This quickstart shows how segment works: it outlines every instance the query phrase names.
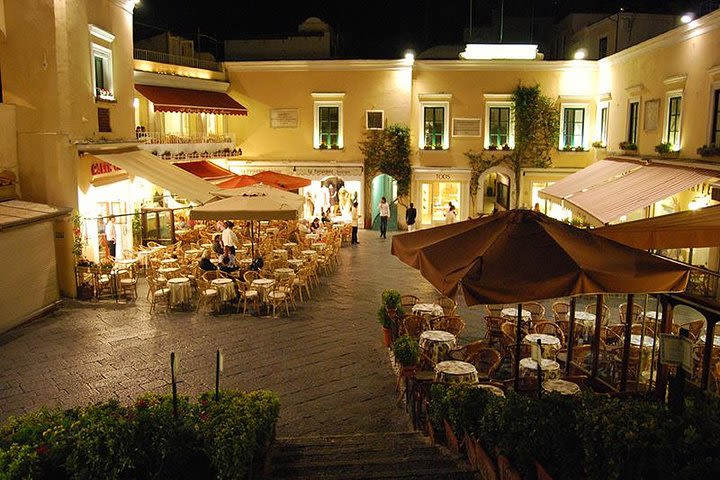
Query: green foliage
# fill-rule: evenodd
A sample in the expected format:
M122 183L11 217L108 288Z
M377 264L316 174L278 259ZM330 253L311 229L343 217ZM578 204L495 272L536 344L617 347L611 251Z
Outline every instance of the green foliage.
M720 146L713 144L705 145L697 149L697 154L704 157L716 156L720 156Z
M393 289L387 289L382 292L382 304L387 308L397 308L400 306L401 296L400 291Z
M392 320L387 312L386 307L382 305L378 309L377 314L377 318L378 322L382 327L387 328L392 328Z
M622 141L624 142L620 142L619 146L621 150L628 151L637 151L638 149L637 145L634 143L626 141Z
M657 153L661 155L668 154L672 152L673 152L673 146L671 143L667 142L663 142L655 146L654 148Z
M132 221L132 225L133 241L135 245L139 245L142 240L142 218L140 212L133 213Z
M420 348L417 340L407 335L402 335L394 341L392 346L395 359L402 365L405 367L409 367L417 365L420 357Z
M77 211L72 214L73 228L73 243L72 252L74 256L78 259L82 257L83 252L83 248L85 244L83 237L81 228L82 218Z
M266 450L274 435L274 426L279 414L279 401L277 396L269 391L247 392L222 392L219 401L214 401L211 394L204 394L196 403L181 397L178 403L178 418L174 418L171 395L148 395L141 397L131 406L124 406L113 400L67 411L43 409L21 417L10 418L0 431L0 479L52 479L56 478L103 479L127 478L146 479L245 478L251 462L258 453Z
M464 154L469 160L471 170L470 189L470 195L474 205L479 185L480 177L486 170L503 162L508 162L510 155L500 156L492 156L488 155L484 152L478 152L471 150L464 153ZM491 145L489 150L493 151L497 150L497 146Z
M605 148L605 145L600 141L595 141L592 143L592 147L597 148Z
M365 173L366 183L371 181L376 175L383 173L393 177L397 183L397 193L400 198L409 195L411 178L410 155L410 128L400 124L393 124L381 130L371 130L367 132L365 138L359 143L359 147L365 158Z
M557 146L559 138L560 114L552 99L543 95L538 84L531 87L518 85L512 95L515 124L515 144L513 153L511 157L511 163L516 175L516 186L520 183L521 170L529 167L548 168L552 165L551 154L552 150ZM516 200L519 204L520 190L516 188Z

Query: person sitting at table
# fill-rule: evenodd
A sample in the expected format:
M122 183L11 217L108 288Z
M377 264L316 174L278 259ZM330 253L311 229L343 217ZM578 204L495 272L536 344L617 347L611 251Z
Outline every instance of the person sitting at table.
M204 271L208 271L217 270L217 267L210 261L211 253L209 249L205 249L199 262L199 268Z
M310 225L310 231L314 233L315 232L321 228L320 220L316 217L315 217L313 221Z
M324 223L322 224L331 222L330 211L331 211L330 207L326 210L328 211L325 211L321 209L321 222Z
M218 255L222 255L224 253L224 249L221 240L221 234L216 234L213 239L212 246L213 251Z
M298 231L303 234L311 233L310 232L310 230L307 219L301 219L298 223Z
M188 224L187 224L184 216L178 214L177 221L175 225L175 226L177 230L184 230L188 228Z
M218 269L224 272L232 272L238 270L239 268L236 263L234 254L232 254L231 247L227 245L224 248L224 253L219 258Z

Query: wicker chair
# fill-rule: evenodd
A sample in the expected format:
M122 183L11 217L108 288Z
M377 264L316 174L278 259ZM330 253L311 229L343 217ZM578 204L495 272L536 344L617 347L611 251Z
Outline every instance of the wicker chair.
M523 309L529 311L531 314L531 319L534 323L543 319L545 314L545 307L541 303L535 302L529 302L523 304Z
M399 325L399 335L402 335L406 334L418 340L423 331L429 330L429 326L427 320L421 316L413 315L407 315L401 319Z
M451 333L456 337L463 331L465 327L465 323L460 317L452 316L443 316L431 322L431 328L434 330L440 330L445 331Z
M569 320L570 303L561 301L556 302L551 306L556 321L563 320Z
M444 296L437 297L436 303L443 308L444 315L449 316L454 316L456 312L457 308L456 302L452 299Z
M572 360L573 364L578 365L583 365L586 359L592 352L592 348L590 344L583 345L575 345L573 348L573 355ZM566 364L568 349L564 348L559 350L555 359L562 365Z
M479 381L490 381L499 367L502 361L502 355L497 350L490 348L483 348L467 359L466 361L472 364L476 367L478 374Z
M472 342L461 347L458 347L450 351L450 357L456 360L465 361L479 351L486 348L490 348L489 343L486 339L483 339Z
M557 320L555 323L562 333L566 341L569 339L569 332L570 320ZM574 344L577 345L579 340L583 335L583 330L582 325L576 323L574 333Z
M559 325L552 321L548 320L542 320L534 324L534 333L547 334L555 336L559 338L562 346L566 345L564 332L562 330Z
M198 292L199 296L196 311L200 310L201 306L206 305L210 305L212 312L217 311L219 306L219 294L217 289L212 287L209 281L203 275L197 279L198 285Z
M702 331L705 326L705 319L698 319L678 326L678 333L680 328L685 328L696 338L700 338Z
M289 294L281 288L283 288L281 282L276 282L267 293L267 297L268 301L272 307L272 317L277 318L276 313L279 306L281 311L284 303L287 316L289 317Z
M643 307L639 304L633 303L632 306L632 323L640 323L644 313ZM625 323L627 308L627 303L621 303L618 308L619 308L620 322Z
M610 309L607 304L603 303L602 307L602 311L601 326L607 326L609 321L610 313ZM596 303L590 303L585 307L585 311L592 314L596 314Z
M413 295L401 295L400 300L400 305L403 307L411 307L418 303L420 303L420 299L417 296Z
M636 335L640 335L644 334L646 336L654 337L655 335L654 331L651 326L647 324L645 326L641 323L636 323L631 326L631 334Z
M485 307L487 311L487 315L497 317L502 317L502 311L505 307L505 305L485 305Z
M152 276L148 276L147 278L148 286L148 295L151 305L150 310L150 314L155 312L157 305L164 305L169 310L169 288L165 288L158 284Z
M484 318L486 323L485 334L485 339L489 342L490 346L496 345L502 345L503 334L501 329L501 325L506 322L506 319L500 316L485 316Z

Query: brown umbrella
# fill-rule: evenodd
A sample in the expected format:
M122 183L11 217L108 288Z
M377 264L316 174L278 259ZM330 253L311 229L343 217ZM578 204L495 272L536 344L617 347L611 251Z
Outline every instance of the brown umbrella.
M684 291L690 273L686 268L597 235L591 231L577 228L530 210L511 210L482 218L395 236L392 243L392 253L405 263L414 267L442 293L452 298L460 287L468 305L513 303L586 294L613 293L651 293Z

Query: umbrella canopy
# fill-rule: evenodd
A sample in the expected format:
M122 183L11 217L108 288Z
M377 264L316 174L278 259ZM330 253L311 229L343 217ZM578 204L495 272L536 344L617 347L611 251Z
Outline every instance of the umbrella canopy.
M262 183L286 190L296 190L300 188L308 186L311 184L311 180L305 178L269 171L263 171L252 176Z
M244 187L256 184L261 183L261 181L251 176L245 175L237 175L232 177L217 184L218 187L225 189L233 189L241 187Z
M720 204L693 211L685 211L667 215L602 227L594 230L596 234L636 248L647 249L695 248L720 246Z
M468 305L514 303L584 294L672 292L684 290L689 274L687 269L644 252L598 236L587 230L579 229L533 211L525 210L511 210L482 218L395 236L392 243L392 253L405 263L416 268L442 293L452 298L461 288Z
M192 209L189 218L199 220L231 219L252 220L289 220L296 219L304 203L304 197L289 192L285 192L263 184L258 184L245 187L217 192L227 197Z

